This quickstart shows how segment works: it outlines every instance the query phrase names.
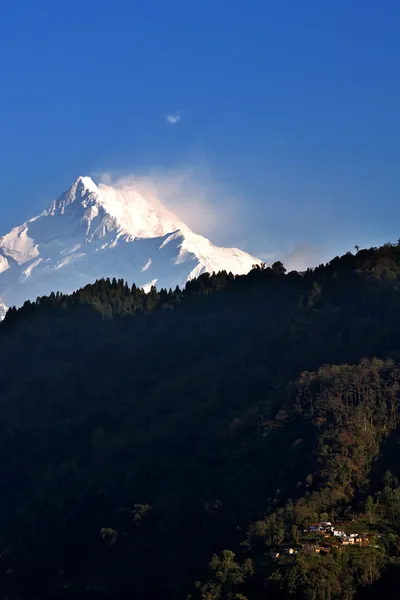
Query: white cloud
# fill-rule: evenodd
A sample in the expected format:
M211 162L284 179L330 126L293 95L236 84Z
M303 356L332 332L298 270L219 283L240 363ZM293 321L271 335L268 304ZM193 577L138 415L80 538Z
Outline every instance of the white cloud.
M173 114L167 115L165 116L166 120L167 123L173 125L178 124L181 119L181 117L179 113L175 113L177 114Z

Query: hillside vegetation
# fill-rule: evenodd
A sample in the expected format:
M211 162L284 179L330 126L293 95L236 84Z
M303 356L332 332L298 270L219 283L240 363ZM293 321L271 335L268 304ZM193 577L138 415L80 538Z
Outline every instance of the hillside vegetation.
M398 597L400 554L400 400L400 245L387 245L346 254L305 273L286 273L283 264L254 268L247 276L205 275L174 291L152 289L149 294L116 280L100 280L67 297L57 293L9 311L0 329L0 464L2 479L0 502L0 598L9 600L62 599L265 600L324 600ZM331 522L333 530L311 531L310 525ZM343 540L334 535L333 528L343 531Z

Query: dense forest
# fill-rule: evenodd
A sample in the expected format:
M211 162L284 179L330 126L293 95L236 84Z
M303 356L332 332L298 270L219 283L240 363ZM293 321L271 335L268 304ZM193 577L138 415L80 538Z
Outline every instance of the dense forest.
M55 293L8 312L0 327L0 600L68 599L259 600L316 600L398 598L400 575L400 244L358 250L303 273L287 272L281 262L254 268L246 277L224 273L203 275L181 289L145 292L120 280L103 279L68 296Z

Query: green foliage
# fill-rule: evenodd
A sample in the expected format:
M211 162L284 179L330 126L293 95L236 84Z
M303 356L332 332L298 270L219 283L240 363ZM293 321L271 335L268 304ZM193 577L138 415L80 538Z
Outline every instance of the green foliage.
M236 589L245 582L246 578L253 574L253 566L251 561L248 557L241 565L235 561L235 554L229 550L225 550L219 555L214 555L210 563L210 568L216 581L209 581L203 584L197 582L196 586L198 589L201 600L218 600L223 597L229 600L245 600L247 599Z

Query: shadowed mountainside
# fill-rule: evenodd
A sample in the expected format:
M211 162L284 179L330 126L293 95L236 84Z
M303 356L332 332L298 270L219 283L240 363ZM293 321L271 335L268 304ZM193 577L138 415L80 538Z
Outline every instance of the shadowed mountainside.
M149 294L120 280L100 280L70 295L54 294L9 311L0 328L0 455L3 493L0 497L0 584L4 598L186 598L189 593L204 600L282 598L317 600L351 599L367 585L372 598L377 580L386 590L385 575L396 571L400 550L398 520L400 513L397 450L399 416L400 246L388 245L338 257L313 271L285 273L282 263L253 269L247 276L204 275L173 291L151 289ZM310 554L299 550L317 543L304 537L309 524L317 520L341 521L350 515L359 531L368 530L369 547L341 549L327 538L326 552ZM294 546L297 553L286 557L282 549Z

